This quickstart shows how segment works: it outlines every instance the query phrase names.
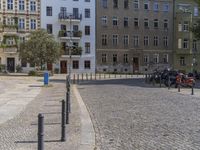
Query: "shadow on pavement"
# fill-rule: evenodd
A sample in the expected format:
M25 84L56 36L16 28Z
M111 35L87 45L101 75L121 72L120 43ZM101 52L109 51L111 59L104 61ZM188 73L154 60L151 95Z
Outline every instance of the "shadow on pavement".
M39 141L15 141L15 143L22 143L26 144L27 143L28 144L33 143L37 143ZM44 142L46 143L55 142L61 142L61 140L45 140Z

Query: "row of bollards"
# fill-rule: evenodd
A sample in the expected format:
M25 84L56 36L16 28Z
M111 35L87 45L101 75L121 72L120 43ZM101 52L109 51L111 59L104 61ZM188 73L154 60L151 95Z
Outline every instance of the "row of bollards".
M150 84L152 81L152 85L155 86L155 82L156 84L155 79L153 76L153 74L145 74L145 83L146 83ZM167 78L167 85L169 91L171 87L171 79L169 75ZM191 86L191 95L194 95L194 81ZM159 77L159 87L162 87L162 78L160 74ZM177 84L178 92L182 91L181 90L181 86L180 83Z
M66 124L69 124L69 113L71 112L70 99L70 79L69 75L67 75L66 80L66 101L63 99L61 102L62 106L61 104L61 142L67 141L66 140ZM39 113L41 114L38 114L38 150L44 150L44 118L43 114Z
M121 78L123 77L127 79L128 78L132 78L133 76L133 74L105 74L97 73L99 74L93 73L95 74L89 73L83 73L81 74L73 74L72 78L73 80L72 84L73 82L73 84L80 83L80 81L85 81L83 80L87 81L91 80L95 80L100 79L98 80L109 78L107 79L113 78L117 78L117 75L120 79ZM139 77L138 73L137 76L138 77Z

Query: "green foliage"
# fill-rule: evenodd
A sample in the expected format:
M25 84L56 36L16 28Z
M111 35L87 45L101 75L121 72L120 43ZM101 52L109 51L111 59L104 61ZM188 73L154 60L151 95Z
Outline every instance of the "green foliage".
M21 69L23 68L19 65L16 66L16 71L19 73L21 73L23 69Z
M48 34L45 30L41 29L42 30L38 30L31 33L29 37L29 40L25 42L20 44L19 53L20 60L21 59L25 59L27 62L32 63L37 65L35 66L40 66L41 70L44 69L41 67L45 64L49 63L53 63L57 61L60 58L61 54L61 49L58 42L56 42L53 36Z
M4 72L6 67L4 66L6 65L0 64L0 72Z
M81 55L82 53L82 47L73 47L72 52L71 50L71 55Z
M37 76L37 72L33 70L31 71L29 71L28 75L31 76Z

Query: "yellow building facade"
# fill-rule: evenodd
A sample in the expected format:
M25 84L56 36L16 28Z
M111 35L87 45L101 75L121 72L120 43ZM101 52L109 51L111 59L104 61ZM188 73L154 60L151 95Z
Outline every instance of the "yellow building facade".
M40 8L40 0L1 0L0 3L0 63L2 68L5 68L6 71L11 72L16 72L18 66L27 67L27 63L22 63L24 62L19 59L19 51L18 53L20 42L24 42L29 34L31 32L40 28Z

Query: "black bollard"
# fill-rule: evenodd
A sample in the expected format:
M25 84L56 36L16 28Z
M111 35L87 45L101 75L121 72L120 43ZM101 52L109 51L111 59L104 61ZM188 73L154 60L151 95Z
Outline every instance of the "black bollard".
M66 136L65 131L66 127L65 123L66 125L66 118L65 114L66 116L65 109L65 102L66 101L62 100L62 111L61 116L62 114L61 121L61 140L62 142L66 141Z
M69 124L69 94L70 93L66 92L66 124Z
M88 82L88 74L86 72L86 79Z
M192 86L191 89L192 87L191 95L194 95L194 83L192 81Z
M83 72L82 74L82 82L83 80Z
M161 75L159 76L160 84L160 88L162 86L162 82Z
M79 85L79 74L77 74L77 82Z
M96 79L96 72L95 74L95 81Z
M73 78L73 82L75 85L75 73L73 76L74 80Z
M168 74L168 91L170 88L170 83L171 85L170 77Z
M38 114L38 150L44 150L44 116L42 114Z
M106 77L104 72L104 74L104 80Z
M126 74L126 80L127 78L127 72Z
M68 74L66 77L66 89L68 86Z
M145 83L147 83L147 74L145 74Z
M92 80L92 73L90 73L90 80Z
M153 78L153 82L152 80L153 83L153 86L155 86L155 78Z
M180 83L178 83L178 92L180 92Z
M110 77L110 72L109 74L109 79Z
M116 77L116 72L115 74L115 79Z

